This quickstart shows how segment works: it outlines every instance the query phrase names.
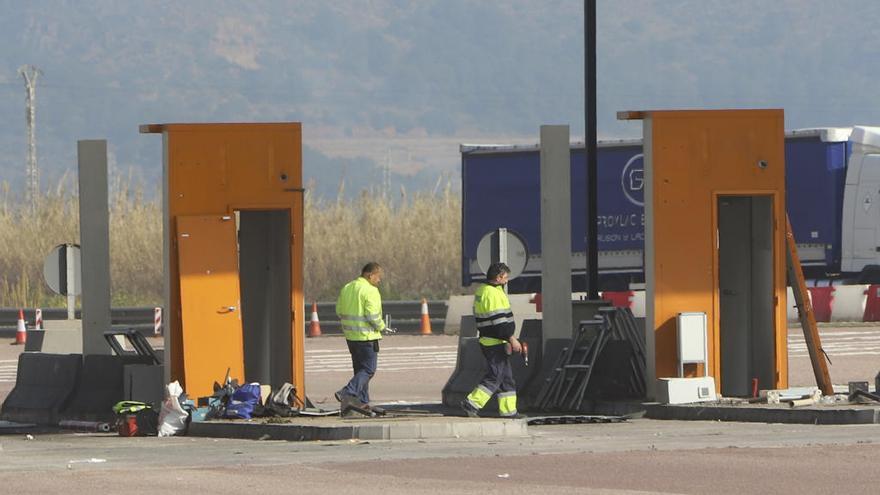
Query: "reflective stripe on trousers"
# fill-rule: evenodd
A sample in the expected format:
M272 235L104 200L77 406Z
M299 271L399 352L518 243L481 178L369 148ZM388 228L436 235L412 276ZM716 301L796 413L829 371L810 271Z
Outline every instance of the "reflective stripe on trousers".
M517 414L517 403L516 391L508 392L499 393L498 396L499 412L501 416L513 416Z
M490 399L493 394L498 393L499 413L503 416L513 416L517 414L516 403L516 387L509 359L503 345L495 345L491 346L480 346L487 363L487 372L481 381L467 397L468 402L477 409L482 409Z

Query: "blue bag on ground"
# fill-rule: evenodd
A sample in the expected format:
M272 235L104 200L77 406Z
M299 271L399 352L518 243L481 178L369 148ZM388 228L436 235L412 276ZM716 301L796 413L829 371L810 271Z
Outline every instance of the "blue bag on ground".
M232 419L248 419L252 418L255 407L261 403L261 392L259 383L251 383L243 385L234 391L226 407L225 417Z

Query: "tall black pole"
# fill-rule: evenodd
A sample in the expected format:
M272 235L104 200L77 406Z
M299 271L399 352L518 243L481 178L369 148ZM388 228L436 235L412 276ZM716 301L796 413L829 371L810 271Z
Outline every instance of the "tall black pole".
M584 0L585 87L585 153L587 177L586 240L586 292L589 300L598 300L598 260L597 237L597 139L596 124L597 120L596 85L596 0Z

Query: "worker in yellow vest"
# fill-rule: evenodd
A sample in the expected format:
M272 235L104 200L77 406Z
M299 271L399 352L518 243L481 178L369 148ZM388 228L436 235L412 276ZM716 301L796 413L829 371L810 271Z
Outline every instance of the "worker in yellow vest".
M519 417L517 410L516 386L510 362L510 353L521 353L522 349L520 342L514 337L515 325L513 315L507 295L504 290L511 269L504 263L494 263L488 269L486 275L487 282L479 287L475 294L473 311L479 336L479 342L486 361L488 370L481 381L461 403L461 407L469 417L477 417L479 410L483 408L493 395L497 393L499 412L502 417Z
M351 356L354 375L345 387L335 393L343 408L350 404L369 411L369 382L376 372L379 342L382 338L382 331L387 330L383 319L381 298L378 286L383 276L383 269L377 262L369 262L362 269L361 276L345 285L341 290L336 306L336 312L340 320Z

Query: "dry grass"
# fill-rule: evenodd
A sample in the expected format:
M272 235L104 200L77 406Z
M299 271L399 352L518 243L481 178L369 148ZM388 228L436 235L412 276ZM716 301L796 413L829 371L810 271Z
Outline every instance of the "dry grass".
M334 300L341 285L355 277L364 263L374 259L386 267L386 276L382 289L385 299L443 298L460 290L460 198L440 182L434 192L407 196L403 193L393 204L382 194L364 192L356 200L318 201L307 194L305 208L305 294L307 300ZM53 246L69 242L78 242L78 201L74 193L75 185L70 178L64 178L42 197L36 211L24 206L21 195L11 192L7 184L0 185L0 307L64 307L66 299L52 293L43 280L43 261ZM162 234L161 205L158 199L146 199L142 187L132 184L130 178L116 176L111 179L110 212L111 293L113 306L150 306L162 303Z
M437 187L433 193L418 193L408 198L403 192L396 206L380 194L365 192L356 200L331 203L317 201L307 195L305 205L305 293L307 300L335 300L341 286L359 275L361 267L368 261L378 261L385 269L385 277L381 288L385 299L447 298L449 294L461 292L460 281L460 197L452 192L448 183L443 187Z
M72 191L76 188L69 176L61 179L56 187L45 194L34 211L24 204L21 195L11 194L5 183L0 198L0 307L60 307L66 305L66 299L51 292L43 279L43 261L54 246L66 243L79 243L79 222L78 199ZM112 294L112 303L116 306L154 304L161 301L161 207L156 201L145 201L142 188L133 186L129 179L117 176L110 180L110 235Z

